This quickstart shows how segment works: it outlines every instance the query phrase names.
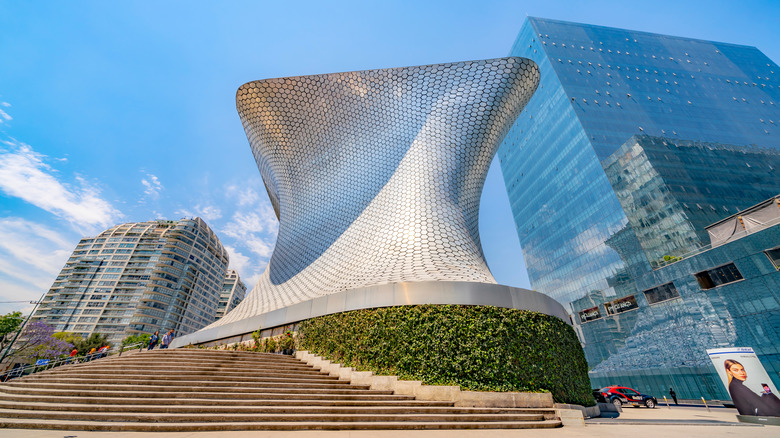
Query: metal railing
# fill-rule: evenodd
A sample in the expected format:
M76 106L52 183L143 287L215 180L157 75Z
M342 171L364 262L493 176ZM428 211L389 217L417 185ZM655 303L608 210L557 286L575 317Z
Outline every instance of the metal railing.
M0 374L0 382L4 382L16 378L55 368L60 366L72 364L84 363L99 359L113 355L121 356L124 351L134 349L138 347L139 351L144 348L144 343L132 344L134 345L122 346L119 351L97 352L80 356L67 357L55 359L49 359L39 360L35 363L20 367L15 368L4 373Z

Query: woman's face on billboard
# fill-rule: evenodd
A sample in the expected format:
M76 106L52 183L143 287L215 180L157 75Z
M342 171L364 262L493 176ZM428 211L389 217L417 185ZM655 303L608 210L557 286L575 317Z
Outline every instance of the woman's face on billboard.
M742 381L746 380L747 376L746 372L744 368L741 364L736 364L736 363L731 365L728 371L735 378Z

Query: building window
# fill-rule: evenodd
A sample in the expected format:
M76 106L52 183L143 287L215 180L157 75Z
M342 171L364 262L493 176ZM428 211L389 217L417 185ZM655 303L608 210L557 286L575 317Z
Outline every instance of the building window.
M604 304L607 315L613 315L636 309L639 307L633 294L626 297L611 301Z
M679 293L673 283L670 282L647 290L643 291L647 301L651 305L656 303L669 300L680 297Z
M743 277L733 262L722 266L694 274L694 275L700 286L704 290L711 289L726 284L738 281L743 279Z
M578 312L579 317L581 323L583 323L598 319L602 317L598 306L591 308Z
M776 270L780 270L780 247L776 247L776 248L769 249L764 251L764 252L767 256L775 268Z

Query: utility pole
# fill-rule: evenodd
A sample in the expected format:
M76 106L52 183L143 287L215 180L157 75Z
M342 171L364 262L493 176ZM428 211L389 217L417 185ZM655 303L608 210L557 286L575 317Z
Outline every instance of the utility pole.
M0 364L5 359L9 352L11 348L19 336L26 324L34 313L38 306L43 300L46 294L44 293L39 300L35 301L30 301L30 304L35 304L35 305L31 312L20 326L15 335L13 339L5 350L0 358Z

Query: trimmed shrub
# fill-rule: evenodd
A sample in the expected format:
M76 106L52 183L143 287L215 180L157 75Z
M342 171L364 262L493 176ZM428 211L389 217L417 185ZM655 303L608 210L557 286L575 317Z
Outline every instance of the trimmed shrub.
M590 406L595 404L591 391L584 353L573 329L559 318L535 312L486 306L438 305L419 305L357 310L314 318L301 323L298 332L299 347L346 366L375 372L380 375L396 375L405 380L421 380L428 385L459 385L463 390L490 391L551 392L556 402Z

